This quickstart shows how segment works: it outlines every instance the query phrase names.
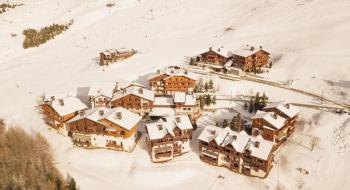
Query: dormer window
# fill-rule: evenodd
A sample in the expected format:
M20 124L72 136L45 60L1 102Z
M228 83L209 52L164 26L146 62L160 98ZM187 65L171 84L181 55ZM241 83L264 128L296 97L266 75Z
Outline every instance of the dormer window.
M116 119L122 119L122 113L121 112L117 112L115 116Z
M104 115L104 110L99 110L99 115L102 116Z
M61 106L64 106L64 102L62 98L61 100L60 98L59 103Z
M277 114L273 113L272 115L271 113L272 118L277 119Z
M86 113L84 112L86 111L82 110L80 112L79 110L79 115L82 116Z
M255 140L254 145L256 148L259 148L260 144L260 142L256 141Z

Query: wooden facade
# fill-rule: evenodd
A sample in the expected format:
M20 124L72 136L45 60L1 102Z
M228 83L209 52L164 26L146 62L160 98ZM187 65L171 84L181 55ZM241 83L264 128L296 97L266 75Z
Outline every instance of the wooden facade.
M169 134L169 133L164 136L163 138L159 139L150 139L148 136L146 139L151 158L153 162L164 162L172 159L173 157L178 156L188 151L189 142L192 138L192 136L193 130L191 129L182 130L177 127L176 126L173 130L173 132L174 136ZM183 147L185 143L187 144L187 148ZM150 133L147 131L147 127L145 132Z
M233 66L242 69L242 70L247 72L251 72L256 69L260 68L270 63L270 53L261 49L261 50L256 51L252 50L250 55L242 55L233 53L233 59L234 61Z
M137 53L137 51L132 49L133 50L121 50L123 51L115 50L110 50L103 52L100 53L100 65L108 65L112 63L126 59L132 56Z
M64 115L60 115L50 104L46 103L42 105L41 104L42 114L43 114L45 123L51 127L57 129L63 129L64 127L64 123L66 122L77 115L79 110L75 111L75 112Z
M122 107L136 113L142 114L144 113L148 113L150 112L152 107L153 107L153 101L137 96L133 94L129 94L118 99L112 100L111 103L110 102L112 108L118 107Z
M252 129L254 131L252 132L253 134L255 129L258 132L260 132L263 138L270 141L274 142L276 145L277 146L281 145L282 143L286 141L289 136L293 133L294 129L294 125L287 122L285 123L283 127L278 129L276 128L264 119L263 118L259 118L257 119L253 119Z
M199 57L197 59L198 61L209 64L219 65L223 66L228 60L228 57L225 56L219 52L223 50L218 49L218 52L212 50L212 48L210 48L209 51L203 53L199 55Z
M194 80L188 77L184 76L171 76L169 77L164 79L164 85L165 83L164 89L164 93L167 94L172 94L175 92L183 92L188 93L192 92L196 85L196 80Z
M246 150L242 153L237 151L229 144L223 147L218 145L214 139L208 143L203 141L199 141L200 159L205 162L211 165L224 167L232 171L243 174L248 176L252 176L259 177L263 178L267 176L272 167L273 155L272 151L266 160L260 159L251 155L250 151Z
M163 74L149 80L149 84L156 95L172 94L176 92L183 92L188 93L192 92L194 88L196 85L197 81L191 78L184 76L179 76L173 75L175 76L169 76L165 74Z

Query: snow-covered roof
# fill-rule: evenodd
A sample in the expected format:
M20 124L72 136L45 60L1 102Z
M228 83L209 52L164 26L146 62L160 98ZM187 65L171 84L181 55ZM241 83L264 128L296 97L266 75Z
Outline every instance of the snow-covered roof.
M224 132L224 128L220 128L215 126L208 125L210 126L206 126L203 130L201 134L199 135L198 139L200 140L208 143L217 137L219 134Z
M186 99L186 93L182 92L175 92L174 97L174 102L179 103L184 103Z
M249 150L252 156L256 157L263 160L267 160L268 158L268 157L272 151L273 147L273 143L264 139L260 136L255 136L257 137L250 137L250 139L246 147L244 148Z
M294 106L282 101L283 102L277 102L271 103L264 107L264 109L276 108L276 109L280 111L286 115L290 118L292 118L299 114L299 110Z
M256 53L262 50L263 51L267 53L269 53L262 49L261 49L258 47L254 47L252 51L251 46L244 46L243 48L236 50L232 53L235 55L239 55L240 56L247 57Z
M263 119L273 126L273 127L277 129L281 129L285 124L286 119L272 112L269 112L259 111L251 118L254 119Z
M176 112L174 108L169 108L165 107L167 108L159 107L155 107L151 109L153 110L149 113L149 116L156 116L160 117L169 116L173 116L177 113Z
M78 98L73 96L68 96L70 97L65 97L60 99L56 99L51 102L51 105L54 110L61 116L67 115L75 112L81 110L89 108Z
M141 117L121 107L114 108L110 109L104 107L100 107L98 108L94 108L80 112L77 116L71 119L68 123L69 123L80 120L85 118L90 120L107 126L108 125L100 121L104 119L105 119L119 126L128 130L132 129L141 119Z
M174 97L174 102L177 103L184 103L184 105L192 106L196 104L196 97L194 95L190 95L183 92L175 92Z
M193 80L198 80L196 76L195 77L194 73L187 71L188 70L183 68L171 66L165 69L165 74L169 75L165 79L175 76L181 76L189 78Z
M127 109L120 107L116 107L118 108L114 108L110 109L107 113L105 113L102 119L106 119L111 122L125 129L130 130L138 123L141 121L141 117L138 115L127 110Z
M194 129L193 128L192 124L188 116L186 115L177 115L173 117L168 117L168 118L173 120L176 126L182 130L190 129Z
M69 96L76 96L77 94L77 92L75 91L73 92L68 92L52 93L45 93L43 99L46 103L47 102L57 99L61 99Z
M163 119L159 119L157 122L153 122L146 125L147 130L149 138L152 140L161 139L168 134L175 136L173 130L176 126L182 130L191 129L193 129L193 127L188 116L181 115L179 116L173 116L167 117Z
M68 121L68 123L74 122L85 118L96 122L100 122L98 121L103 118L105 113L108 113L106 112L110 109L104 107L100 107L98 108L94 108L83 111L82 111L75 117Z
M91 96L96 97L101 95L104 96L111 98L113 95L115 87L116 87L114 82L93 82L89 90L88 95L89 96Z
M117 79L115 82L116 90L120 90L128 87L134 86L141 87L145 88L145 86L134 81L130 81L122 79Z
M233 131L228 127L224 128L213 126L208 126L203 129L201 134L199 135L198 139L205 142L211 142L213 139L219 146L224 147L231 144L234 149L238 152L242 153L246 150L250 151L252 156L256 157L260 159L266 160L272 151L273 143L264 139L260 136L250 136L244 131L239 132Z
M136 86L132 86L125 89L126 90L121 90L115 93L112 99L112 101L116 100L131 94L147 100L154 101L154 92L143 88L141 87Z
M226 58L230 57L231 55L232 57L232 51L224 47L219 47L221 48L210 48L208 51L208 49L205 51L201 51L204 52L204 53L200 53L202 54L206 53L206 52L211 51L215 52L215 53L220 55Z
M156 97L155 96L153 105L156 106L169 106L174 104L174 99L171 97L165 97L161 96L163 97Z

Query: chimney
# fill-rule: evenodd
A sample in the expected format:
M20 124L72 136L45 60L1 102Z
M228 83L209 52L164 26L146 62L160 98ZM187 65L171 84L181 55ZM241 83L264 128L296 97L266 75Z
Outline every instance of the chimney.
M260 45L259 49L260 47L260 51L261 50L264 48Z
M64 106L64 101L65 100L61 99L59 101L60 106Z
M237 140L237 136L235 135L233 135L232 138L233 140Z
M99 115L102 116L104 115L104 110L99 110Z
M219 53L221 49L219 48L217 50Z
M122 113L121 112L117 112L115 116L116 119L122 119Z
M158 68L157 73L158 74L160 74L160 70Z
M187 69L186 71L185 69L184 74L187 75L188 73Z
M211 130L210 133L210 134L215 135L216 133L216 131L215 130Z
M52 96L50 97L52 101L55 100L55 96Z
M252 51L256 50L255 49L254 46L251 46L250 49Z
M288 109L290 109L290 104L288 103L284 105L286 106L285 107Z
M126 92L126 88L123 88L123 94L127 93Z
M163 126L160 124L157 125L158 130L163 130Z
M252 131L252 136L258 136L259 134L259 130L255 128L253 128Z
M259 141L255 141L254 144L254 145L257 149L258 147L259 149L260 143Z
M212 47L209 47L209 51L212 51Z
M275 113L273 113L272 116L274 119L277 119L277 114Z
M82 110L80 112L79 110L79 115L82 116L86 113L84 112L86 111Z
M181 117L176 117L176 121L177 123L181 123Z
M138 94L143 94L143 88L139 88L138 92L140 93Z

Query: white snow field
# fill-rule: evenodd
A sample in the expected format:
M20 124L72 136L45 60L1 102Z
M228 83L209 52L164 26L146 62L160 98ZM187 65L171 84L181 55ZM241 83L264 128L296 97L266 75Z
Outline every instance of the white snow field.
M94 81L106 81L120 78L132 80L145 84L148 73L167 65L183 65L186 58L207 49L211 46L235 50L246 44L262 46L272 53L275 61L271 71L262 75L271 80L283 82L293 80L292 87L318 93L338 101L350 104L350 0L344 0L114 0L12 0L8 2L26 4L0 15L0 117L10 124L17 124L29 131L36 131L45 136L52 145L56 158L58 167L62 173L72 175L82 190L99 189L180 189L184 190L209 189L298 189L322 190L330 189L345 190L350 189L350 173L348 172L350 159L350 119L348 115L341 115L309 109L301 109L301 123L289 141L281 149L275 158L279 160L266 179L251 178L203 163L199 159L196 139L201 131L201 127L195 132L191 145L192 151L167 163L159 164L152 163L146 150L144 135L133 152L129 153L101 150L88 150L74 147L68 138L56 133L45 126L35 107L37 99L43 92L51 93L73 91L78 88L77 95L87 93L86 88ZM227 94L235 92L243 93L264 92L275 101L285 100L295 102L320 104L317 100L281 89L255 83L242 81L221 81L219 90ZM27 28L39 28L55 23L65 23L72 19L75 21L70 29L40 47L27 49L22 48L23 36L22 31ZM101 68L98 64L98 53L106 49L122 47L137 49L140 53L125 61ZM201 126L212 122L213 117L209 115L202 118ZM116 6L109 8L105 6L110 2L116 2ZM311 144L316 139L320 139L312 151ZM309 171L307 175L301 173L299 168ZM233 107L241 108L240 104L232 103ZM17 37L12 37L10 33L17 33ZM217 178L221 174L225 179Z

